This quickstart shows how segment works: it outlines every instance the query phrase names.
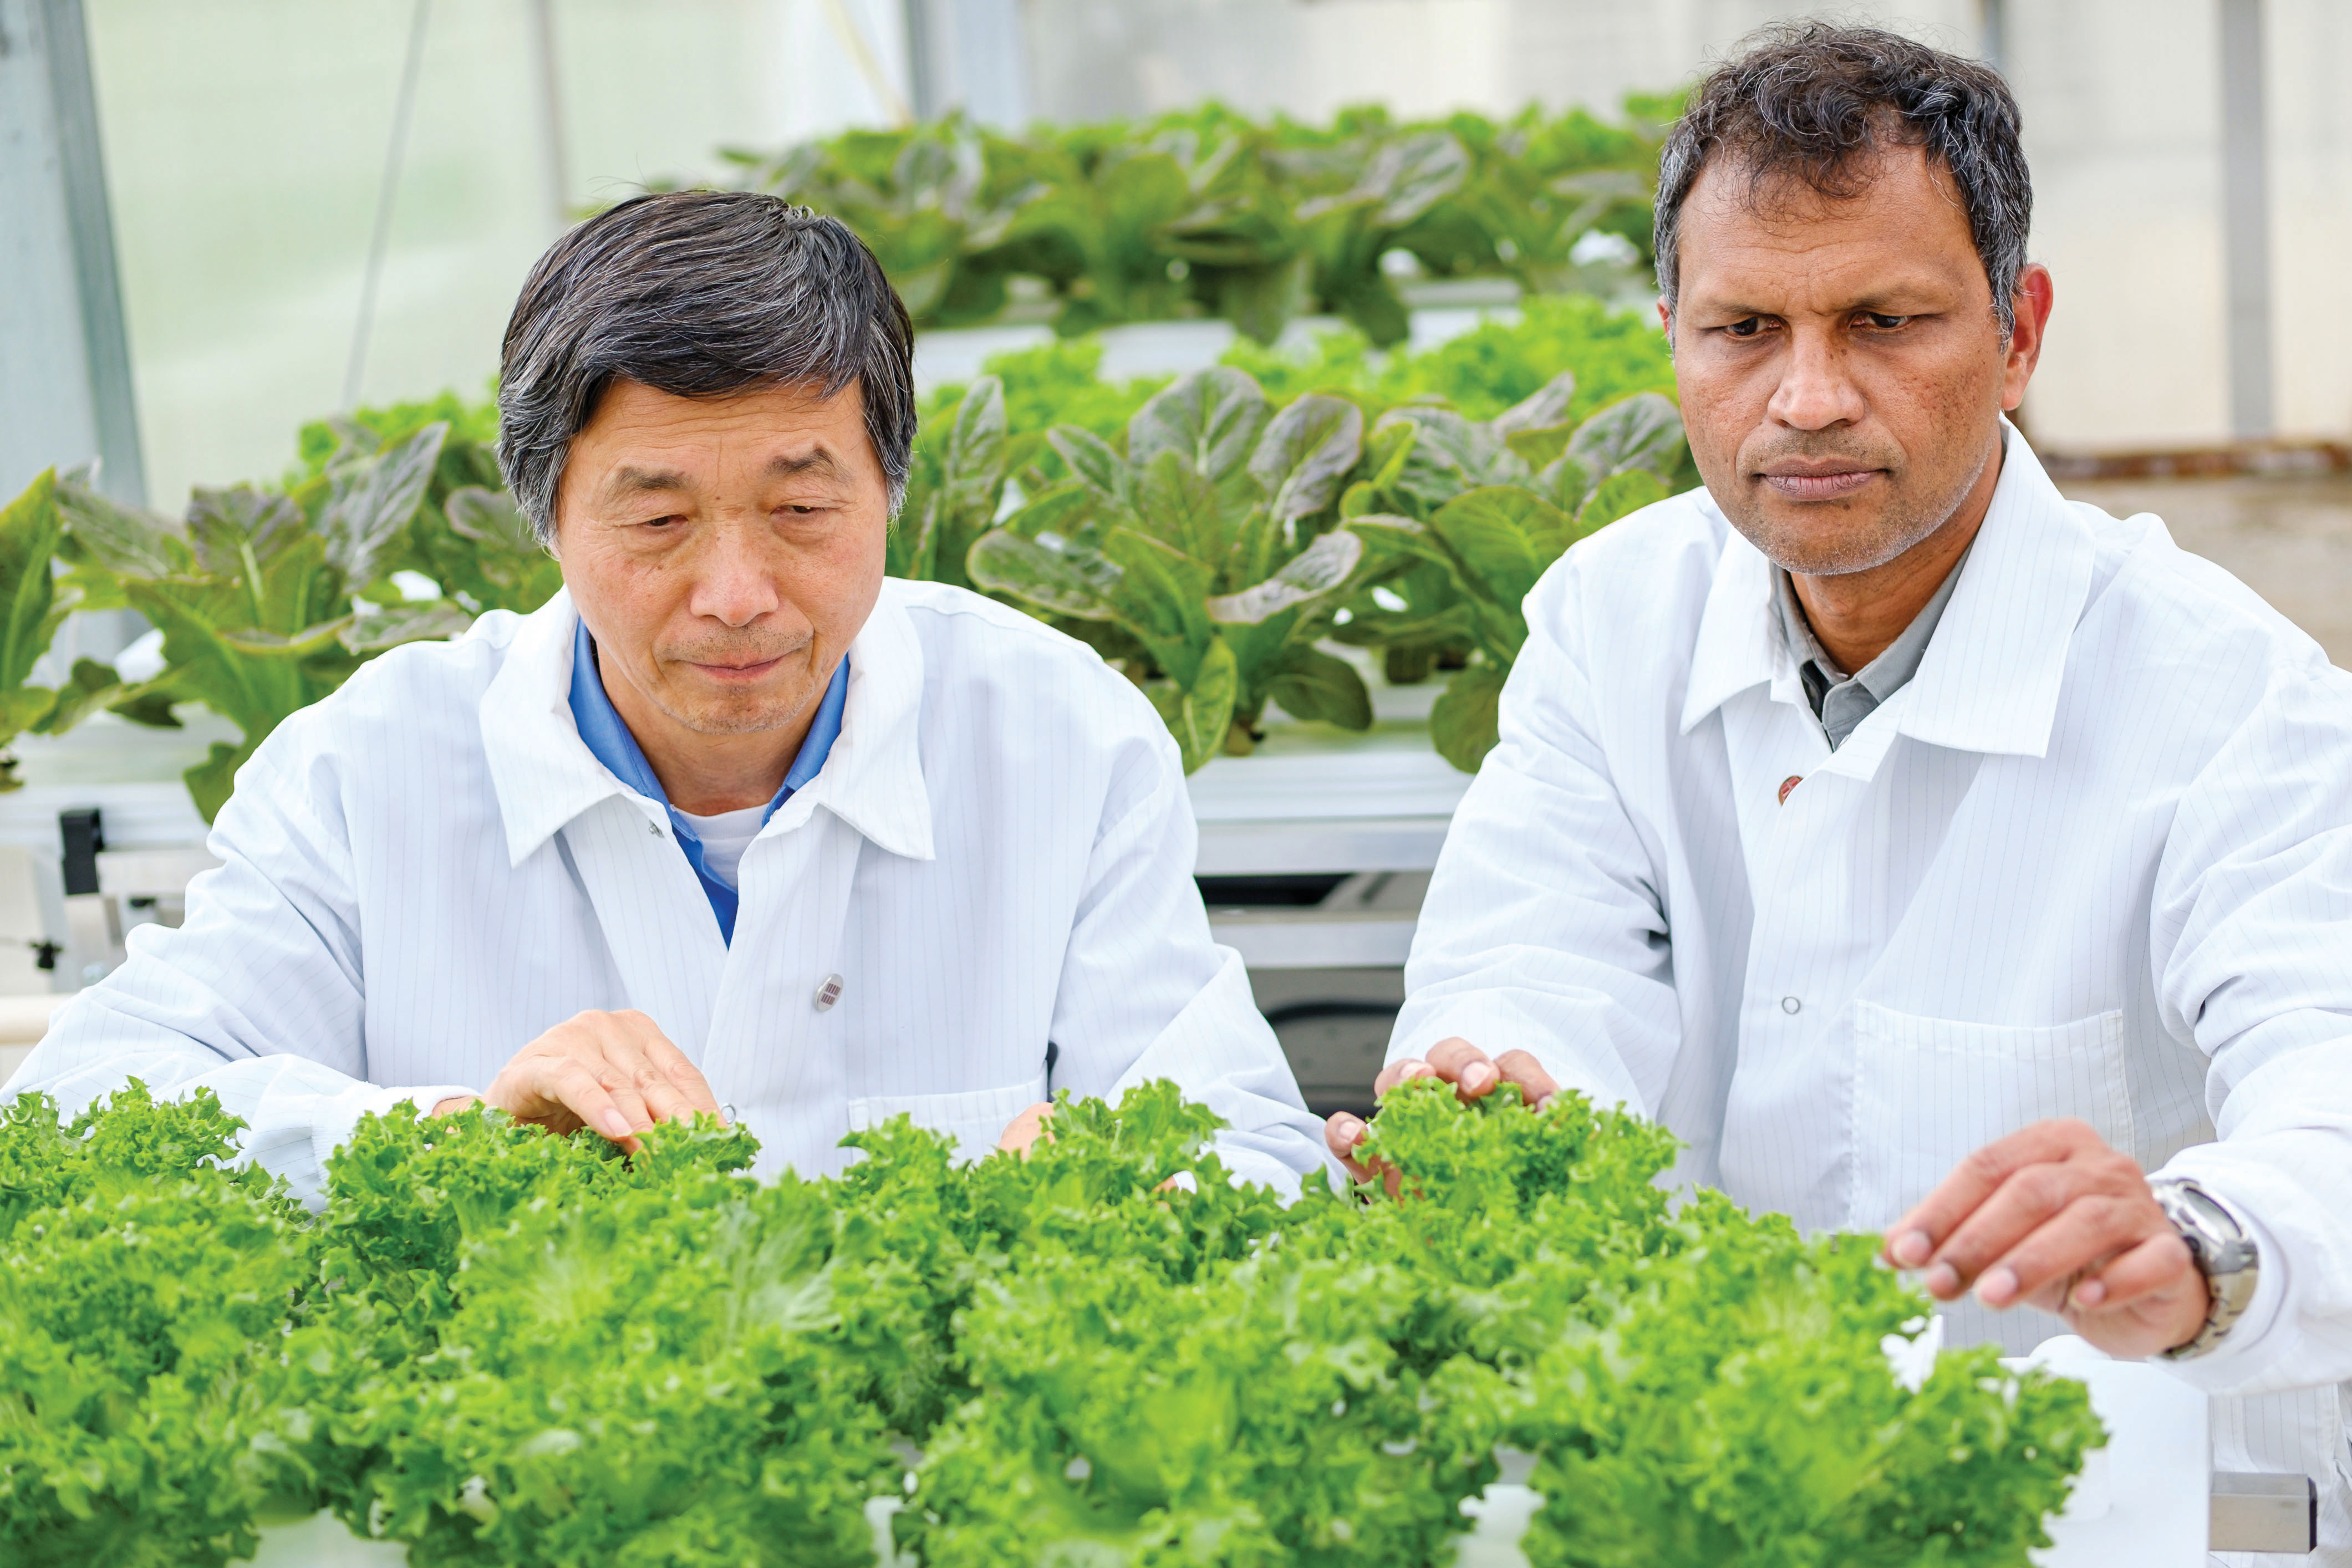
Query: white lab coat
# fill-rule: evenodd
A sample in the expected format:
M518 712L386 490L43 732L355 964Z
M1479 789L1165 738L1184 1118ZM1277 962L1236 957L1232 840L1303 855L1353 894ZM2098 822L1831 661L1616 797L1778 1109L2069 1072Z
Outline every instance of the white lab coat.
M246 766L208 843L225 865L191 883L185 925L133 931L128 963L66 1007L17 1079L78 1108L134 1075L172 1095L207 1086L250 1125L248 1151L308 1194L361 1115L483 1088L521 1045L583 1009L640 1008L686 1053L761 1141L761 1169L828 1174L855 1157L838 1140L903 1111L979 1152L1050 1088L1111 1097L1138 1081L1169 1077L1230 1122L1219 1152L1236 1172L1289 1187L1323 1160L1319 1134L1234 952L1213 944L1192 875L1196 835L1177 751L1146 700L1087 648L1022 615L951 587L890 581L853 647L843 730L819 775L782 805L741 859L740 918L730 949L660 805L625 786L585 748L567 706L576 616L565 595L527 617L495 612L458 641L394 649L274 732ZM828 975L840 978L838 1001L818 1005Z
M1690 1143L1681 1173L1811 1228L1884 1229L1972 1150L2040 1118L2080 1117L2149 1170L2193 1175L2256 1230L2263 1266L2254 1310L2213 1355L2176 1368L2215 1400L2216 1465L2224 1469L2301 1469L2320 1479L2336 1562L2352 1561L2340 1476L2347 1458L2336 1384L2352 1376L2352 677L2226 572L2179 550L2154 516L2119 520L2063 499L2015 433L1989 515L1916 675L1831 753L1776 626L1770 567L1700 489L1657 504L1575 547L1526 602L1531 634L1501 700L1501 738L1457 811L1422 914L1391 1059L1459 1034L1491 1052L1526 1047L1563 1082L1660 1119ZM2064 1326L2039 1311L1993 1314L1969 1302L1951 1313L1955 1337L2026 1348Z

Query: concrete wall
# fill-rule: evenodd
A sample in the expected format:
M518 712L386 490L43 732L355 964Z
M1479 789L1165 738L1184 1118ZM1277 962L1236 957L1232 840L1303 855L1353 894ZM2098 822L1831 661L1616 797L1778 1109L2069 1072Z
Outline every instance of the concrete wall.
M2219 441L2228 435L2216 9L2213 0L2131 0L2132 26L2118 26L2125 6L2011 6L2007 66L2024 110L2038 190L2033 254L2055 274L2058 300L2049 353L2027 404L2028 429L2044 444L2145 446Z
M2352 277L2352 8L2338 0L2272 0L2268 50L2275 300L2273 314L2282 427L2289 432L2345 437L2352 433L2352 315L2345 308L2346 284Z

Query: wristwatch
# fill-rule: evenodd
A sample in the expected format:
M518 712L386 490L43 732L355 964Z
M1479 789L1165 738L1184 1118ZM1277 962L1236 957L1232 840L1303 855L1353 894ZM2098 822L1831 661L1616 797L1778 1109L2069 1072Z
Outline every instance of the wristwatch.
M2209 1288L2210 1304L2207 1319L2198 1333L2185 1343L2161 1352L2167 1360L2189 1360L2210 1352L2252 1305L2259 1280L2259 1247L2234 1217L2192 1179L2158 1178L2149 1183L2155 1200L2183 1239Z

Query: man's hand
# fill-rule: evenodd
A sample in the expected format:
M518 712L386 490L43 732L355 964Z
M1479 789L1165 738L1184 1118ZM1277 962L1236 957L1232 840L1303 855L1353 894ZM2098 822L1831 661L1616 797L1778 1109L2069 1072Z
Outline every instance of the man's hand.
M688 1058L643 1013L587 1011L551 1029L519 1051L479 1098L516 1118L561 1134L588 1126L633 1153L641 1146L635 1135L660 1121L703 1111L724 1117L707 1081ZM436 1103L431 1114L449 1114L473 1103L475 1097L457 1097Z
M1031 1147L1044 1132L1045 1121L1055 1110L1051 1102L1038 1102L1023 1110L1006 1126L998 1142L998 1147L1026 1156Z
M1979 1301L1998 1309L2023 1301L2061 1316L2078 1335L2118 1359L2140 1359L2186 1343L2200 1331L2210 1310L2210 1291L2185 1243L2158 1205L2146 1179L2132 1158L2110 1148L2086 1122L2066 1120L2040 1121L1974 1152L1888 1232L1885 1257L1898 1267L1925 1269L1922 1284L1937 1300L1954 1300L1973 1285Z
M1022 1111L1006 1126L998 1142L998 1147L1016 1153L1025 1159L1037 1141L1047 1132L1046 1123L1055 1109L1051 1102L1038 1102ZM1171 1176L1154 1190L1162 1193L1179 1189L1183 1177Z
M1511 1050L1494 1059L1466 1040L1452 1037L1432 1048L1425 1059L1407 1058L1387 1065L1377 1077L1374 1085L1376 1099L1406 1079L1434 1076L1454 1085L1459 1098L1466 1102L1481 1099L1505 1081L1518 1085L1529 1108L1538 1107L1558 1090L1559 1086L1533 1056L1524 1050ZM1387 1177L1393 1194L1395 1173L1357 1160L1353 1152L1367 1135L1367 1125L1353 1114L1339 1112L1327 1119L1326 1144L1356 1181L1370 1180L1377 1173Z

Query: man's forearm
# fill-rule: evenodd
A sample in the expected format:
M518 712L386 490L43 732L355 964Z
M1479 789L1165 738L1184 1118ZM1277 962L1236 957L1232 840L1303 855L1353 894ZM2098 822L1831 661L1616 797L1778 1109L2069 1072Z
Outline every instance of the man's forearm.
M462 1085L390 1087L369 1084L322 1062L289 1054L231 1054L130 1011L107 989L98 987L61 1010L47 1037L27 1059L11 1089L49 1095L69 1117L138 1079L158 1098L184 1099L209 1089L246 1126L239 1146L257 1164L286 1178L298 1195L313 1202L323 1192L326 1157L367 1114L387 1112L404 1100L425 1109L448 1097L470 1092Z
M2250 1394L2352 1379L2352 1321L2339 1284L2352 1246L2345 1233L2340 1199L2347 1187L2310 1180L2311 1149L2266 1149L2269 1139L2228 1139L2184 1150L2155 1175L2191 1179L2227 1210L2254 1243L2260 1272L2254 1295L2243 1313L2208 1354L2167 1364L2177 1376L2217 1394ZM2341 1160L2345 1181L2352 1182L2352 1156ZM2313 1133L2294 1140L2302 1144L2328 1135Z

